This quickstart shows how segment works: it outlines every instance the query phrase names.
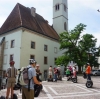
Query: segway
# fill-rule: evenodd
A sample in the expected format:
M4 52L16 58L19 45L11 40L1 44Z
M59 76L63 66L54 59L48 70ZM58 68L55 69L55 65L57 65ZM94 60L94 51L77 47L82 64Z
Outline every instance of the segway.
M73 83L77 83L77 75L76 77L72 77L72 81Z
M14 93L13 95L13 99L18 99L17 95ZM6 99L6 97L5 96L1 96L0 99Z
M48 82L51 82L49 81L53 82L53 78L48 78Z
M62 76L60 74L58 78L57 79L57 80L61 80L62 82Z
M40 93L40 92L41 91L43 87L44 86L40 85L35 84L34 87L34 97L38 97Z
M5 96L1 96L0 99L6 99L6 97Z
M93 84L93 81L91 80L87 80L86 85L87 88L92 88Z

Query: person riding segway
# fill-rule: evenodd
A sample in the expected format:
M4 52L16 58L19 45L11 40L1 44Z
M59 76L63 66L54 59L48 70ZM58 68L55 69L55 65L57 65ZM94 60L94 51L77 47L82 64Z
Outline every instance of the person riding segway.
M87 63L86 73L87 75L87 79L86 86L87 88L91 88L93 85L93 83L91 79L91 67L89 63Z
M76 74L77 70L76 72L76 66L73 66L73 74L72 81L73 83L77 83L77 72Z

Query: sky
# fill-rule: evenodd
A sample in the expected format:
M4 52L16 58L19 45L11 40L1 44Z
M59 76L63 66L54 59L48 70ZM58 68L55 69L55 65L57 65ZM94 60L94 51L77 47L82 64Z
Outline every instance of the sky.
M74 27L80 23L82 23L86 25L87 25L86 29L83 34L88 33L94 35L95 38L97 38L97 46L99 46L100 44L100 38L99 40L100 34L100 12L96 11L99 9L100 9L100 0L67 0L68 2L68 29L70 30L74 29ZM30 7L35 7L36 9L36 13L37 13L43 17L44 17L44 19L48 20L48 21L51 26L53 22L52 17L53 19L53 0L0 0L0 27L2 26L4 22L11 12L17 3L19 3L27 7L32 8Z

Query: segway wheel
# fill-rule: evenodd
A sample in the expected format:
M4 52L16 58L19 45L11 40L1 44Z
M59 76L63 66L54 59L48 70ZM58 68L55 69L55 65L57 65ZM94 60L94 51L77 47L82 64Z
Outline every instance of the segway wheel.
M15 94L13 94L13 99L18 99L17 95Z
M88 88L92 88L93 84L93 82L91 81L87 81L86 84L87 89Z
M77 78L72 78L72 82L75 83L77 83Z

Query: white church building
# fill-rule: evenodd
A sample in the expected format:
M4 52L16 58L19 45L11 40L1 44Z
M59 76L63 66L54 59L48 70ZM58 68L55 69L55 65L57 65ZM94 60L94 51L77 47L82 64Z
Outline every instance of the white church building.
M43 18L44 17L36 13L36 9L33 7L30 8L18 3L16 5L1 27L0 28L0 69L2 70L6 70L9 66L10 59L15 61L15 67L18 69L22 67L24 67L28 65L28 62L30 58L34 58L40 66L40 68L42 72L47 69L50 65L55 66L55 59L56 61L57 57L62 56L62 52L63 51L59 50L60 45L59 42L59 33L61 33L68 30L68 11L67 0L53 0L53 24L51 27L48 23L49 19L48 21Z

